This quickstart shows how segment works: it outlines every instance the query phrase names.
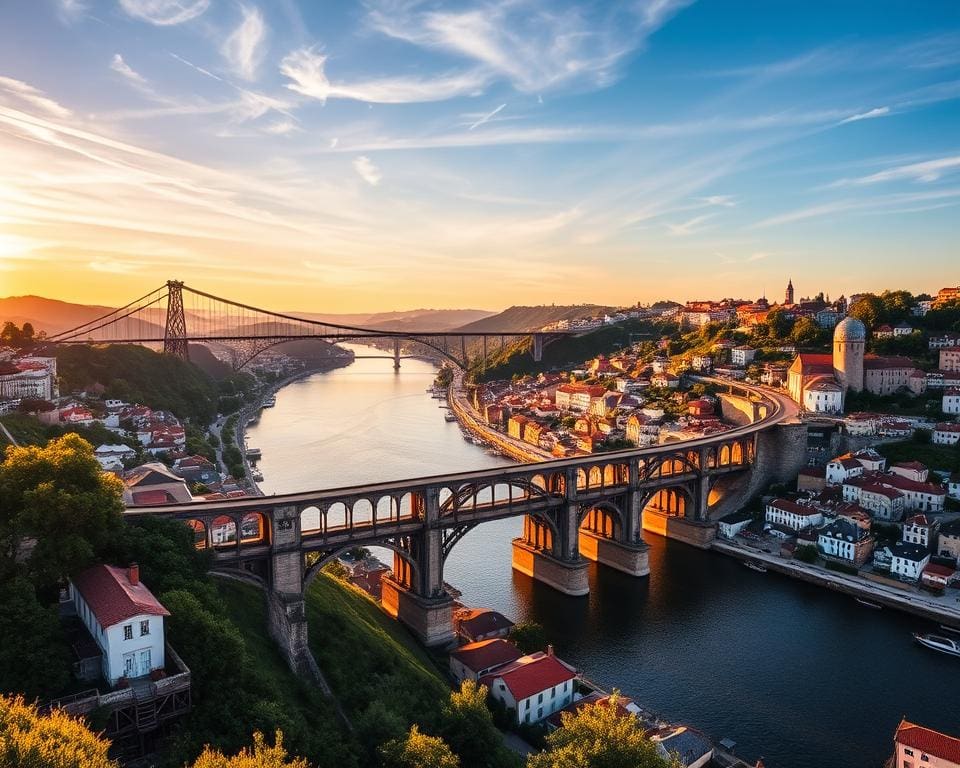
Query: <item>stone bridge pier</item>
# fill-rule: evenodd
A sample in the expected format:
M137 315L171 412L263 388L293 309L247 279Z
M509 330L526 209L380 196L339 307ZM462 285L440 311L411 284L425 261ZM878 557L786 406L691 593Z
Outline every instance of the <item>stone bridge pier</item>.
M272 537L273 545L270 563L268 598L268 629L271 636L281 649L291 669L299 673L308 674L312 663L308 643L308 630L304 592L304 579L303 556L300 547L300 515L297 506L274 508L272 516Z

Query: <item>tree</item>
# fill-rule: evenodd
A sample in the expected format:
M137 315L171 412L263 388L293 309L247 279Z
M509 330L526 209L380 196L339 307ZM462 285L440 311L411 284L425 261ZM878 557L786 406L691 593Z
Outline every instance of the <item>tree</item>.
M386 768L459 768L460 762L443 739L421 733L417 725L412 725L406 737L389 741L381 747L382 765Z
M884 310L885 316L888 321L897 321L902 320L911 315L912 309L916 301L913 295L907 291L903 290L891 291L887 290L882 293L880 297Z
M794 558L802 562L810 564L814 563L817 561L819 554L816 546L810 545L798 545L794 553Z
M27 705L21 696L9 698L0 696L0 768L117 768L117 764L106 756L111 742L91 732L82 722L72 718L58 709L46 715L40 715L35 705Z
M873 329L879 325L885 318L885 309L883 301L877 296L873 294L865 294L850 306L848 310L848 315L859 320L869 329Z
M786 339L790 334L793 325L793 321L786 311L780 306L769 311L766 317L766 323L769 329L771 336L776 339Z
M253 734L253 747L244 749L232 757L228 757L207 745L202 753L193 764L191 768L310 768L309 763L303 758L289 758L283 744L283 733L278 730L275 736L275 742L273 746L268 745L262 733L258 731Z
M509 764L501 736L494 724L492 714L486 704L488 689L472 680L464 680L459 691L452 691L441 713L440 735L466 766L496 766Z
M543 626L536 622L529 621L517 623L511 630L508 639L518 647L524 654L528 654L545 650L547 643L547 638Z
M122 526L122 483L116 477L103 473L90 445L74 433L49 442L45 447L17 447L8 449L5 460L0 466L0 575L9 575L24 567L40 593L53 590L62 580L89 565L112 545Z
M23 577L16 577L0 585L0 643L0 692L21 693L31 699L39 697L47 698L60 692L69 679L68 653L55 611L44 607L38 601L32 582Z
M803 347L813 345L819 340L821 332L819 327L814 320L808 317L802 317L795 322L791 334L791 340L799 347Z
M679 768L682 764L676 756L669 760L662 757L656 746L645 734L636 716L624 712L619 706L619 693L615 691L607 701L582 707L574 713L562 713L562 727L547 736L548 750L528 757L527 768L635 768Z

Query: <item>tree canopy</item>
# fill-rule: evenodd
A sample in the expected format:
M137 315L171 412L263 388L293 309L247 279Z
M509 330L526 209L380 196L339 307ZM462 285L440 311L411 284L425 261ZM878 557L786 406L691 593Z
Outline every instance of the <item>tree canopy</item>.
M69 677L68 655L55 609L43 607L38 600L32 583L24 577L19 576L0 583L0 652L0 691L21 693L32 699L39 697L46 698L61 692Z
M525 621L514 625L509 634L509 640L520 649L521 653L528 654L545 650L547 645L547 638L543 627L539 623L531 621Z
M40 592L51 590L64 579L89 565L112 545L122 525L122 484L117 478L103 473L90 444L74 434L68 434L41 447L8 447L5 460L0 465L0 576L9 576L24 569Z
M109 741L93 733L83 723L56 709L49 714L40 714L35 706L26 704L22 696L10 697L0 696L0 768L117 768L117 764L107 756Z
M848 316L852 317L859 320L869 329L874 329L884 321L886 316L886 311L883 300L879 297L873 294L865 294L855 301L848 309Z
M464 680L459 691L452 691L441 713L440 735L467 767L478 768L512 765L512 755L507 752L500 733L495 727L492 714L486 703L488 688L471 680Z
M381 746L382 765L386 768L459 768L460 762L443 739L421 733L417 725L413 725L405 737L392 740Z
M309 763L304 758L289 758L283 744L283 735L281 731L276 731L274 746L268 745L261 731L253 733L253 748L245 748L233 756L226 756L208 745L193 764L191 768L310 768Z
M682 765L678 759L667 760L662 757L656 746L645 734L636 717L623 713L619 707L619 694L615 691L607 702L583 706L574 713L562 713L562 727L547 736L548 750L531 756L527 760L527 768L678 768Z

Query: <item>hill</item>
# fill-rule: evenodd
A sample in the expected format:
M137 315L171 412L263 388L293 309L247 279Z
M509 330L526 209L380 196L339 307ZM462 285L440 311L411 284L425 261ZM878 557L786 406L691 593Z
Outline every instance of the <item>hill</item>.
M543 305L541 306L513 306L500 313L459 326L456 330L467 332L501 332L533 331L560 320L581 318L609 312L613 308L597 305Z
M168 410L199 424L209 423L217 412L219 396L218 388L213 379L192 363L175 357L163 355L138 345L110 345L93 347L81 346L66 346L57 348L56 355L62 392L101 390L104 396L144 404L156 409Z
M36 331L46 331L48 335L77 326L95 319L111 311L111 307L77 304L30 295L26 296L0 298L0 320L13 322L20 326L26 321L32 324Z

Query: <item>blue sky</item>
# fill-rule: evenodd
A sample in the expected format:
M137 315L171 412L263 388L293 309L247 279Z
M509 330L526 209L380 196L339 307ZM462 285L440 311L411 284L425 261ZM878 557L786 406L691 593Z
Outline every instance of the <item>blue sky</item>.
M813 3L656 0L567 4L534 0L449 3L373 0L365 3L243 0L41 0L4 3L0 14L0 294L31 293L116 304L174 276L216 293L273 307L334 311L586 301L623 304L664 298L779 295L790 276L801 295L906 287L918 292L960 282L957 234L960 206L960 2Z

